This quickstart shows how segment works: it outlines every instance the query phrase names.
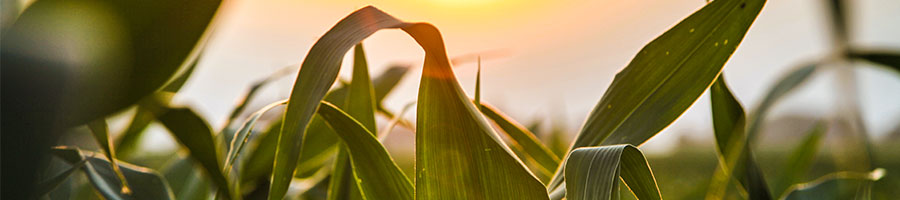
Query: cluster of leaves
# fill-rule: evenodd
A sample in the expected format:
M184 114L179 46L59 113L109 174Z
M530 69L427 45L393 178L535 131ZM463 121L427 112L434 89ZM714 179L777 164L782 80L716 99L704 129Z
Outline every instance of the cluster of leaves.
M301 65L289 99L274 102L251 114L241 123L237 122L258 89L285 73L278 73L255 84L232 112L225 126L217 131L191 109L169 106L169 101L194 71L206 28L220 2L198 1L182 13L166 14L152 10L124 14L133 42L132 64L116 70L135 71L128 95L119 95L110 84L75 79L78 85L60 97L74 102L51 112L37 112L35 106L14 108L15 112L43 114L21 118L22 125L9 127L4 120L4 141L11 130L49 138L22 137L26 142L9 151L4 143L3 155L41 147L31 165L38 165L43 151L70 166L15 193L10 197L32 198L46 196L78 170L86 174L92 187L105 199L280 199L311 195L316 188L324 188L326 199L618 199L622 182L637 199L662 199L653 172L638 147L673 122L707 90L711 93L715 135L721 161L706 198L722 199L731 184L738 187L740 195L750 199L772 199L774 191L788 199L822 198L822 191L833 191L851 181L858 186L848 195L865 198L868 187L884 173L880 168L869 172L839 172L799 186L799 175L807 170L824 134L824 125L817 125L794 154L779 183L769 188L753 158L752 144L768 108L815 72L818 65L800 68L778 82L747 122L744 110L726 86L722 70L765 4L765 0L720 0L709 3L646 45L615 78L571 145L561 157L543 143L531 131L480 99L480 72L473 100L459 86L438 29L430 24L403 22L373 7L361 8L338 22L315 43ZM384 99L410 68L405 66L393 67L374 79L370 75L361 41L381 29L402 29L426 51L418 93L415 125L401 119L404 112L394 113L381 106ZM53 28L35 26L46 13L73 2L42 0L29 7L9 30L4 30L3 65L17 70L12 75L29 74L28 67L48 60L44 57L13 51L31 44L28 33ZM176 157L159 172L129 164L117 159L133 158L136 145L147 126L155 121L165 126L189 155ZM415 129L416 145L415 171L409 176L400 169L381 141L390 132L376 128L377 113L393 119L390 126L399 123ZM57 135L52 133L87 124L105 156L71 147L51 147ZM133 105L136 109L131 123L118 140L111 138L104 118ZM847 59L863 59L898 68L898 54L847 51ZM344 54L354 48L353 78L334 87ZM283 116L262 132L253 128L264 114L284 104ZM97 0L102 5L113 5L122 10L157 4L143 1L125 5ZM23 93L35 101L50 106L55 95ZM4 88L31 83L21 78L7 84L7 73L3 73ZM25 174L19 177L4 176L3 184L9 186L8 181L35 179ZM169 18L189 16L188 21L167 27ZM161 51L153 45L179 46L181 51ZM161 35L174 44L147 44ZM30 121L59 125L32 130L34 124ZM91 101L111 103L83 108L74 108ZM6 45L15 38L25 42ZM101 5L97 12L111 12ZM38 143L37 147L21 147Z

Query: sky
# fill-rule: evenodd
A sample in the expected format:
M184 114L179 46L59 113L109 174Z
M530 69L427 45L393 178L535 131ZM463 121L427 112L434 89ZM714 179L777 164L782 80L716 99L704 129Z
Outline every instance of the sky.
M482 98L522 123L538 120L563 122L570 133L575 134L609 85L617 72L627 65L636 52L647 43L705 4L704 0L637 0L625 1L603 0L590 1L576 0L541 1L533 0L430 0L408 1L393 0L373 1L231 0L224 4L215 20L215 28L195 74L175 99L175 103L190 106L206 117L214 127L222 127L229 112L251 83L288 66L298 66L309 49L320 36L344 16L367 5L372 5L402 20L430 22L441 30L449 56L482 55ZM755 107L777 78L802 63L825 57L830 53L830 31L824 0L776 0L768 2L738 49L725 66L724 72L734 93L747 109ZM409 36L399 30L384 30L363 41L371 72L375 76L392 63L410 64L414 69L386 100L388 109L397 110L415 99L424 53ZM900 74L866 66L857 70L864 116L869 133L882 136L900 121ZM852 43L859 46L900 49L900 0L855 0L851 6ZM771 117L801 113L826 118L834 115L835 73L830 70L819 75L775 107ZM652 149L666 149L682 137L712 138L708 95L704 95L678 120L643 146ZM288 97L294 76L281 79L265 89L252 106L258 107ZM474 90L476 64L469 61L453 68L462 87L471 95ZM347 56L340 76L349 80L351 59ZM414 121L415 112L409 112L405 117Z

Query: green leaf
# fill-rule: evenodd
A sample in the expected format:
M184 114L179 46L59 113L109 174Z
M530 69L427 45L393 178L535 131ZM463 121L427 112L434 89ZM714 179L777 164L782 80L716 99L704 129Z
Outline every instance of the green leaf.
M786 163L782 168L780 177L773 187L773 191L781 193L787 192L788 187L793 184L798 183L808 172L822 143L822 140L827 128L823 122L819 122L806 133L806 137L800 144L796 146Z
M354 174L359 179L355 181L367 199L414 199L414 189L411 181L407 178L396 164L383 146L378 141L374 134L366 129L363 124L359 122L333 105L327 103L323 103L318 112L329 124L347 145L346 146L353 166Z
M323 166L337 152L336 147L339 139L321 117L315 116L307 129L307 134L303 139L302 151L298 163L299 167L294 174L302 174L305 172L314 171ZM282 121L280 120L271 125L268 130L261 134L262 139L255 145L254 151L250 154L246 160L247 164L243 164L244 169L241 176L242 181L255 181L264 176L267 176L266 182L271 175L279 133L281 131ZM331 91L326 95L325 100L329 102L336 102L342 104L346 98L347 89L344 86Z
M409 70L409 66L391 66L381 74L372 80L373 85L375 94L376 105L381 107L382 103L381 103L385 98L396 86L402 79L406 75Z
M900 52L892 51L855 51L850 53L850 58L860 59L882 65L886 67L894 70L894 72L900 73Z
M92 132L96 141L101 148L106 153L106 157L110 160L110 166L113 170L117 176L122 185L121 189L121 193L125 194L129 194L130 190L127 181L116 163L116 156L114 147L110 144L111 142L108 131L108 126L105 119L100 119L92 121L87 125Z
M249 141L250 135L256 123L260 117L268 111L276 107L287 103L287 100L282 100L270 104L264 107L250 115L246 121L236 133L233 140L231 140L229 151L226 155L225 167L223 169L226 175L230 173L234 164L238 157L241 153L244 148L245 144Z
M837 172L825 175L813 181L792 186L790 189L781 199L790 200L827 200L850 199L869 199L871 184L880 179L884 176L886 170L879 168L867 173L853 172Z
M655 179L646 160L640 150L631 145L624 144L596 147L574 149L568 157L565 173L567 179L565 184L566 192L566 199L573 200L598 199L619 199L619 179L620 177L637 198L642 200L651 199L662 199Z
M354 58L352 79L348 87L348 95L346 99L345 107L351 116L359 120L366 130L375 130L375 105L374 92L368 72L368 68L362 43L359 43L354 49ZM351 166L348 144L342 143L338 155L332 174L333 178L329 187L329 199L363 199L362 194L358 185L354 167Z
M770 88L763 100L756 108L751 116L750 124L747 129L748 140L750 140L750 144L752 144L758 136L759 131L764 118L770 109L775 103L807 80L819 67L819 63L810 63L794 69L786 75L780 78L772 88Z
M763 175L755 161L745 133L745 129L746 119L743 108L732 94L726 83L724 75L721 75L712 86L710 89L711 103L711 107L713 118L713 125L717 146L719 150L720 168L714 173L713 177L707 198L712 199L723 198L724 194L732 176L737 180L750 196L750 199L772 199L771 195L764 179Z
M37 195L36 196L40 197L46 195L55 189L63 183L75 172L85 165L87 160L82 160L75 163L68 169L46 180L41 181L39 185Z
M136 166L122 162L117 162L125 177L131 185L131 194L125 194L121 193L122 187L108 160L91 156L85 157L83 152L77 149L64 147L53 148L53 154L71 164L87 161L81 169L85 172L91 183L102 196L107 199L140 199L157 200L174 199L173 195L164 178L151 169Z
M228 180L222 170L220 162L220 157L219 149L214 141L212 132L207 123L198 115L188 108L171 108L160 115L158 119L170 132L178 141L188 149L192 158L194 159L205 169L206 173L218 187L220 191L225 191L230 199L239 199L240 195L229 186Z
M521 161L512 156L510 151L481 117L477 115L474 105L462 96L461 90L453 77L439 32L432 25L423 23L404 23L370 6L356 11L342 20L324 35L313 46L303 63L292 93L284 119L290 123L285 123L279 141L269 199L281 199L285 193L296 164L304 131L325 92L335 80L344 54L354 45L378 30L386 28L401 28L416 40L425 51L426 55L420 98L417 138L417 172L420 176L416 196L423 198L528 198L547 199L539 181L525 169ZM452 121L441 120L442 115L432 118L423 118L422 113L435 113L450 113ZM449 105L433 100L435 95L450 96ZM448 141L468 141L469 143L454 143L450 145L440 145ZM436 137L424 138L422 133ZM430 169L427 176L423 169ZM462 138L468 140L454 140Z
M642 48L624 69L618 73L600 101L591 113L573 144L572 149L585 146L620 144L640 145L677 119L713 82L738 46L765 3L765 0L731 0L727 1L713 1L683 20ZM564 180L559 169L549 188L555 188Z
M205 42L208 26L222 1L208 0L185 2L168 0L164 1L138 0L126 2L111 0L74 1L56 0L43 0L32 4L25 10L17 21L3 36L3 65L6 72L19 78L10 83L17 85L36 81L26 79L33 76L44 76L48 78L63 74L67 76L65 89L54 89L46 91L60 91L58 98L66 99L61 106L60 120L63 125L83 124L123 109L158 90L174 76L179 69L184 69L197 57L199 46ZM41 71L21 69L37 65L44 66ZM52 51L59 45L67 45L66 50ZM52 89L46 87L54 84L45 84L33 89ZM31 93L29 97L42 98L34 95L40 93ZM66 35L52 34L60 32L71 33ZM60 53L68 55L64 58L59 57Z
M152 111L159 110L153 107L152 101L156 100L162 103L168 104L174 94L178 92L183 86L185 84L196 68L199 58L192 61L186 71L180 74L173 80L163 87L162 91L156 93L157 95L148 96L141 100L136 106L136 111L132 118L131 122L115 143L117 155L124 158L129 157L137 148L144 131L155 119L157 115Z
M541 143L532 132L499 111L495 108L485 103L481 103L480 110L485 116L495 122L512 141L512 146L525 152L526 158L536 163L539 168L533 171L541 173L547 176L552 176L553 171L558 167L560 160L552 151Z

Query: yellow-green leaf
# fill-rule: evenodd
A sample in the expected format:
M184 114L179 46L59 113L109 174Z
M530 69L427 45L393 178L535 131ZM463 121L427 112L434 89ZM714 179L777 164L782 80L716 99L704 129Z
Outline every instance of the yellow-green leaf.
M219 150L213 138L212 132L207 123L201 117L191 110L187 108L171 108L164 112L158 119L182 145L188 149L192 158L196 160L205 170L207 176L209 176L219 189L219 191L227 191L226 194L231 199L240 199L240 195L229 186L228 178L223 174Z
M283 197L290 181L290 176L296 167L296 161L304 133L304 129L309 123L320 101L336 78L343 55L353 46L378 30L388 28L401 28L416 40L426 52L422 83L420 89L417 140L417 197L422 199L441 198L455 199L484 198L548 199L540 183L511 152L487 124L483 117L478 115L474 105L464 96L452 74L440 34L433 25L422 23L404 23L370 6L356 11L339 22L313 45L303 63L294 86L285 116L285 123L279 141L269 199L279 199ZM426 118L422 113L447 113Z
M411 200L414 199L414 189L412 183L405 175L395 163L387 151L378 141L374 134L369 131L359 122L333 105L327 103L323 103L318 110L318 114L323 117L347 145L346 145L353 168L354 175L357 179L354 184L357 184L363 195L368 199L396 199L400 200L407 199Z

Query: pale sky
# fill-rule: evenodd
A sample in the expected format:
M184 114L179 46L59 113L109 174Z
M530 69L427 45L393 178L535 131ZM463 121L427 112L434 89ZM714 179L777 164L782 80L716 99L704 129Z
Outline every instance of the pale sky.
M645 44L705 4L704 0L636 0L626 1L604 0L591 1L573 0L544 1L526 0L438 0L403 1L397 0L371 1L231 0L220 10L217 27L197 71L175 100L177 104L189 105L202 114L216 127L220 127L237 100L252 82L289 65L299 64L316 39L347 14L366 5L372 5L402 20L430 22L440 29L450 56L486 52L502 52L503 56L484 60L482 66L482 100L492 103L522 123L528 122L538 117L564 119L573 135L578 130L613 78ZM725 67L725 73L736 96L747 108L755 107L775 79L797 64L826 56L829 50L829 30L823 0L770 0L764 8L743 42ZM388 109L398 110L406 103L415 100L424 52L400 30L380 31L364 42L371 72L375 76L392 63L411 63L415 68L387 100ZM878 135L887 132L900 120L900 76L885 70L867 68L858 71L862 95L863 111L869 132ZM854 43L865 46L900 48L900 0L855 0L852 8ZM810 113L824 118L833 115L833 73L821 73L815 79L775 108L772 117L793 113ZM712 138L708 96L703 96L678 121L645 144L646 148L664 148L685 133L694 138ZM288 97L294 77L288 77L268 87L253 105L257 107ZM463 88L472 95L476 66L471 62L454 68ZM341 76L349 78L351 59L347 58ZM414 120L416 112L409 112L407 118Z

